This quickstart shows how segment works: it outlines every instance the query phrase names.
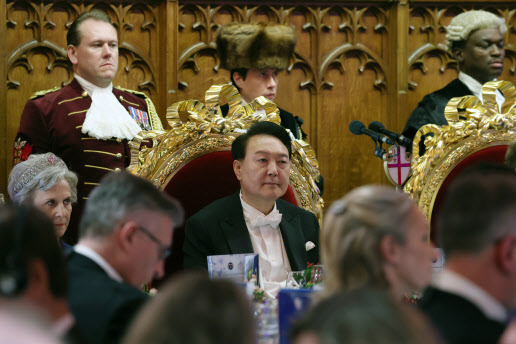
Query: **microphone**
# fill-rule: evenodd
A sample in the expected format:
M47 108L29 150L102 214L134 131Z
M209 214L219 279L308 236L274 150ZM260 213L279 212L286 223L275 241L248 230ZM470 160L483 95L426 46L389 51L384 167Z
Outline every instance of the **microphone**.
M369 129L378 132L387 136L394 140L399 144L409 149L413 148L412 147L412 140L400 134L387 130L383 124L377 121L374 121L369 124Z
M352 133L356 135L359 135L364 134L371 137L374 141L378 141L391 145L396 145L395 141L383 135L371 130L367 129L363 123L357 120L355 120L350 123L349 128Z

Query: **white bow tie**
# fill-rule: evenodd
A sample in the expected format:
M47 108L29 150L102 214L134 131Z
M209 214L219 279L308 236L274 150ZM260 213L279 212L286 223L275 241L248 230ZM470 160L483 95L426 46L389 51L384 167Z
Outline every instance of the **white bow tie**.
M262 226L269 225L273 228L277 228L279 225L282 219L282 214L276 209L277 210L273 211L266 216L262 215L258 215L253 217L249 219L250 223L253 227L258 227Z

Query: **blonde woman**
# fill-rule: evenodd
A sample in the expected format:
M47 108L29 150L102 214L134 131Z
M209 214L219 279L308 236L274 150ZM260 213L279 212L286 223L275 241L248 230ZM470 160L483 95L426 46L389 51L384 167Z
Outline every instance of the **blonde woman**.
M357 188L333 204L327 212L321 232L321 246L322 260L326 267L325 275L327 292L331 293L350 290L366 286L370 286L389 290L395 297L400 299L412 290L421 290L430 283L432 274L432 261L436 258L434 249L428 238L428 226L427 221L414 202L408 195L385 186L370 185Z

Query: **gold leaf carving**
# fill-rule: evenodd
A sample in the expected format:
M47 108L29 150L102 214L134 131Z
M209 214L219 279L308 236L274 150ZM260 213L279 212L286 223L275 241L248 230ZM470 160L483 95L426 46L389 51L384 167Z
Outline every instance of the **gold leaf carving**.
M483 102L473 96L469 96L453 98L449 101L445 109L445 116L449 125L439 126L432 124L426 125L419 129L414 139L413 146L412 174L403 189L414 198L425 215L430 221L434 202L442 184L451 171L464 159L468 156L487 147L508 144L516 139L516 88L511 82L503 81L492 81L483 85L482 92ZM494 98L497 89L505 96L505 101L500 110ZM425 149L425 155L419 156L419 146L421 138L432 132L434 136L427 136L424 141Z
M240 135L242 129L247 129L254 123L260 121L270 121L280 124L279 112L275 104L264 97L258 97L249 104L243 106L240 95L235 87L231 85L214 85L206 92L204 104L197 100L180 101L169 107L167 111L167 119L171 127L169 131L156 131L142 132L130 143L131 151L131 163L128 170L132 173L150 180L158 187L164 188L178 169L200 155L219 150L230 150L231 145L236 136ZM293 140L292 145L292 168L290 172L290 182L301 207L314 212L321 220L324 204L314 180L319 177L319 167L314 151L309 144L301 140ZM230 107L226 117L222 117L220 109L220 99L225 99ZM257 111L260 107L265 111Z

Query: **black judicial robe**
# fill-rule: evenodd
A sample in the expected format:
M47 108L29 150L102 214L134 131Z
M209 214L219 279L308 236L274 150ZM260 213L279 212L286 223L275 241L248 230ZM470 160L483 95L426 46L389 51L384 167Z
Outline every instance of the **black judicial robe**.
M300 125L304 122L299 117L295 116L291 113L284 110L278 107L281 122L280 125L286 129L290 130L296 139L306 139L306 134L302 130ZM229 105L224 103L221 107L222 116L224 117L228 114L229 110Z
M471 90L461 81L459 79L455 79L443 88L425 96L419 104L417 108L413 111L408 120L402 134L412 140L413 140L418 130L423 126L427 124L446 125L448 123L444 116L444 110L448 102L451 98L464 96L473 94Z

